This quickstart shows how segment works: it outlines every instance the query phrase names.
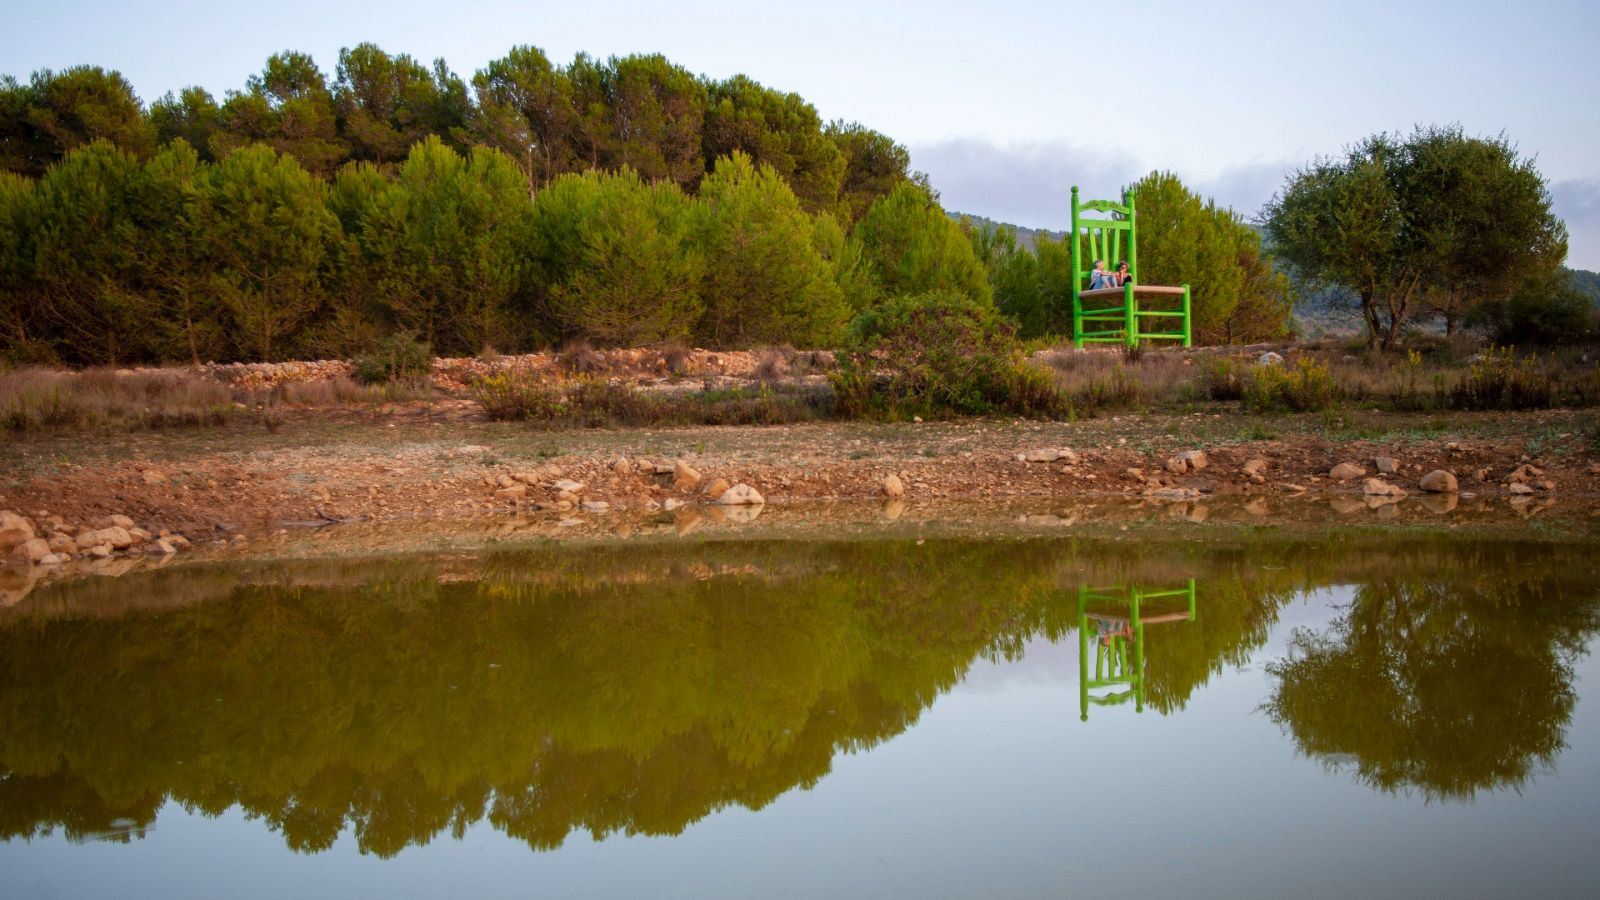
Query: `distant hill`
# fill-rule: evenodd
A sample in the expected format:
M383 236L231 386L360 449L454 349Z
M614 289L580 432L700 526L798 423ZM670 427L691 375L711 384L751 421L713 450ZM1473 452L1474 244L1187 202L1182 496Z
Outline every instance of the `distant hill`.
M996 221L983 216L953 211L947 211L948 216L957 221L968 220L976 227L993 229L1004 227L1016 231L1018 245L1033 249L1040 236L1055 240L1063 240L1066 232L1029 228Z
M1600 273L1586 270L1566 268L1572 288L1590 299L1591 303L1600 306Z

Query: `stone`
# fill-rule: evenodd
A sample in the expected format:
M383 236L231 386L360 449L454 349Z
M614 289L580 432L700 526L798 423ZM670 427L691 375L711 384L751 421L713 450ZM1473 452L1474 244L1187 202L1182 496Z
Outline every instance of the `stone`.
M1021 462L1050 463L1060 460L1065 460L1074 465L1078 462L1077 454L1070 449L1048 448L1039 448L1022 452L1016 455L1016 460Z
M631 475L633 471L633 467L629 460L625 457L620 457L612 463L611 469L615 474L624 476Z
M142 480L147 485L159 485L164 483L168 480L165 474L157 470L149 469L142 472Z
M106 558L112 556L113 550L110 544L99 544L89 549L88 555L98 558Z
M70 556L78 553L78 544L72 537L58 532L51 535L47 538L49 548L52 553L64 553Z
M752 487L741 482L731 487L720 496L716 502L720 505L730 506L745 505L763 505L765 501L761 494Z
M702 491L702 496L708 501L715 502L730 486L727 480L721 477L717 477L706 483Z
M1291 483L1280 483L1278 486L1279 489L1287 493L1306 493L1309 489L1299 484Z
M670 475L674 474L676 467L673 463L657 463L653 466L655 475Z
M495 496L500 499L507 500L520 500L524 499L527 493L527 485L518 483L511 486L498 489L495 492Z
M135 527L127 528L128 532L135 542L141 542L150 540L152 536L149 532L140 528Z
M146 552L157 555L168 556L172 555L176 553L176 549L167 539L158 539L146 547Z
M124 549L134 544L134 538L127 530L119 526L112 526L98 530L87 532L79 535L77 539L80 547L92 547L100 545L108 545L115 549Z
M1554 492L1557 486L1553 480L1545 480L1538 483L1537 487L1541 490L1548 492Z
M1407 491L1403 488L1383 481L1377 478L1367 478L1363 484L1363 494L1370 497L1402 497L1407 496Z
M125 515L115 514L106 517L105 521L110 525L127 530L134 529L135 525L133 520Z
M1258 458L1254 458L1245 462L1242 467L1243 473L1252 478L1263 477L1268 467L1268 462L1264 459Z
M1333 467L1328 473L1329 477L1339 481L1349 481L1360 478L1366 475L1366 470L1355 464L1348 462L1341 462Z
M579 495L567 490L561 490L556 496L557 502L563 502L573 506L578 503L580 499Z
M1535 489L1528 485L1519 482L1515 482L1509 485L1509 492L1513 495L1530 495L1535 493Z
M1522 464L1508 476L1508 482L1526 482L1542 476L1544 471L1530 464Z
M0 553L8 553L14 548L36 537L34 525L30 520L12 511L0 511Z
M905 486L897 474L891 473L885 477L881 487L881 492L884 497L890 500L897 500L903 498L905 494Z
M679 509L685 505L684 501L674 498L667 498L662 503L662 509L669 512Z
M1380 474L1392 475L1397 473L1399 466L1395 459L1388 457L1378 457L1374 459L1374 466Z
M192 547L191 541L182 535L174 535L167 536L166 540L176 548L182 550L186 550Z
M58 553L51 553L40 559L37 564L44 566L50 566L63 564L71 560L69 555Z
M1451 472L1444 470L1435 470L1423 476L1419 483L1419 487L1424 491L1432 493L1457 493L1459 489L1457 480Z
M559 493L570 493L576 495L581 495L586 489L586 484L568 479L555 480L550 487Z
M17 546L12 553L14 559L29 563L37 563L52 552L46 539L34 537Z
M1266 351L1258 357L1257 364L1261 366L1280 365L1284 364L1284 356L1272 351Z
M588 500L582 502L581 507L583 511L594 513L602 513L610 510L610 505L607 501L599 500Z
M683 460L678 460L672 470L674 488L681 491L693 491L703 482L703 475Z
M512 476L505 474L501 474L496 479L496 485L501 488L509 489L516 483Z

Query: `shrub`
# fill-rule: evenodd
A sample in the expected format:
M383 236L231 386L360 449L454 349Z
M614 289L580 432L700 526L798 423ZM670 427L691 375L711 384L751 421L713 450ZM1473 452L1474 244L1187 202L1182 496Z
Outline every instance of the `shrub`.
M1300 412L1331 410L1336 406L1340 393L1326 365L1307 355L1300 355L1292 366L1262 365L1255 366L1242 395L1245 408L1253 412L1291 411Z
M395 381L420 379L431 375L433 357L430 345L420 341L410 332L399 332L382 339L372 353L360 355L354 361L356 379L367 384L381 384Z
M1468 372L1450 392L1450 403L1454 408L1464 410L1513 410L1550 408L1555 394L1555 385L1550 375L1540 366L1536 355L1519 356L1513 348L1498 348L1491 346L1477 359L1473 361Z
M1235 357L1220 356L1208 361L1202 370L1202 383L1205 396L1212 401L1238 401L1244 396L1245 381L1240 372L1248 365L1245 361Z
M1059 415L1067 405L1045 374L1026 366L1010 325L998 318L992 308L956 294L936 292L917 296L898 298L861 314L850 325L836 371L830 375L842 410L850 415L873 414L904 418L921 414L978 414L1001 411L1024 415Z
M628 384L584 377L568 382L542 381L531 372L516 370L476 380L471 386L472 396L492 419L536 422L555 428L684 425L766 425L813 421L831 416L835 410L833 395L828 389L766 386L650 394Z

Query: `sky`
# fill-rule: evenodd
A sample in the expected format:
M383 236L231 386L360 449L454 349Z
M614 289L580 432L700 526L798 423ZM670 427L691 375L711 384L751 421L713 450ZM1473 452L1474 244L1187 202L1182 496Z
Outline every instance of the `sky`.
M1064 229L1072 184L1089 197L1108 196L1154 168L1175 172L1192 187L1252 218L1295 168L1379 131L1407 132L1419 124L1460 123L1470 135L1506 135L1548 178L1556 210L1570 228L1570 265L1600 270L1600 3L1596 0L1286 3L1125 0L1120 3L825 0L779 4L702 2L412 2L81 2L15 2L0 33L0 73L23 78L38 69L90 63L120 71L146 102L193 83L219 95L242 86L272 53L292 48L311 53L331 80L339 49L367 41L427 61L442 57L465 77L520 43L538 46L559 64L581 51L598 57L657 52L696 73L722 78L739 73L809 100L825 120L857 121L908 146L915 168L928 172L946 208L1033 227Z

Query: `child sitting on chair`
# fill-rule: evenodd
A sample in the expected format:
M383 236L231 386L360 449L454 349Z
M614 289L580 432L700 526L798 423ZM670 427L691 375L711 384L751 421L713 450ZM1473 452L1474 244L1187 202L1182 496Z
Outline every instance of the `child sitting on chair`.
M1125 261L1119 263L1116 272L1111 276L1112 280L1112 286L1119 287L1132 282L1129 263Z
M1098 259L1093 261L1093 267L1090 275L1089 290L1111 287L1116 287L1115 276L1105 270L1103 261Z

